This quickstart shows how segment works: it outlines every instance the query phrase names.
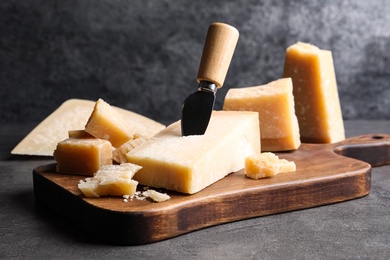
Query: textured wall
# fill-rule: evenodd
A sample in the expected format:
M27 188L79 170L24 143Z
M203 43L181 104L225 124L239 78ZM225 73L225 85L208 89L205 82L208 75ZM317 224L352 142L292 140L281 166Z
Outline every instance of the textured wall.
M353 0L313 1L274 1L270 0L254 1L243 1L113 0L22 0L1 0L0 5L0 122L41 120L65 100L71 98L82 98L94 100L101 97L111 104L126 108L164 122L169 122L180 118L181 105L185 97L198 88L195 79L208 25L215 21L227 22L240 30L240 38L224 86L218 93L216 108L220 108L228 87L242 87L263 84L281 77L285 48L299 40L312 43L322 48L332 50L344 119L369 118L373 119L390 118L390 15L389 2L384 0L358 1Z

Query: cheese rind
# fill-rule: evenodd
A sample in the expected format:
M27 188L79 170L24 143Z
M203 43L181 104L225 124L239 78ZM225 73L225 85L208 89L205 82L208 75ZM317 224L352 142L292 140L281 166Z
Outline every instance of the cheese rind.
M127 122L120 113L115 110L107 103L103 100L99 99L96 103L93 111L85 127L85 131L94 136L98 138L104 139L110 141L115 148L119 147L128 141L133 138L133 134Z
M254 112L222 111L213 111L208 127L204 135L182 136L181 131L180 121L175 122L150 139L134 149L127 154L127 160L143 167L135 176L134 179L145 185L158 188L164 188L184 193L192 194L201 190L224 177L230 173L244 168L244 161L246 156L260 151L260 134L258 117L258 113Z
M109 141L95 138L68 138L58 143L57 147L53 154L55 159L57 162L56 169L58 173L73 174L92 176L101 166L112 164L112 146Z
M258 112L260 125L261 139L261 151L276 151L295 150L301 145L298 121L295 114L294 99L292 92L292 82L290 78L285 78L271 82L268 84L254 87L236 88L229 89L224 100L223 110L252 111Z
M11 152L11 154L22 155L52 156L58 142L62 141L68 137L68 131L76 129L84 129L86 123L92 112L96 102L88 100L76 99L69 99L60 106L32 130ZM161 130L165 128L165 126L151 119L136 113L120 108L111 106L123 116L130 126L132 132L140 134L146 138L149 138Z
M245 172L246 176L253 179L257 179L275 176L279 173L296 171L296 166L294 161L288 161L284 159L279 159L278 155L268 152L264 152L266 153L256 154L252 155L245 158Z
M291 77L293 82L293 92L295 100L295 107L300 129L301 141L305 142L322 143L331 143L340 141L345 139L344 127L338 93L333 61L331 50L322 50L315 46L307 43L299 42L287 48L284 67L284 77Z
M87 197L98 197L107 195L116 196L122 196L124 195L131 196L135 194L138 182L132 179L135 173L141 168L140 166L128 163L117 165L110 165L102 166L96 173L93 178L87 178L79 182L78 187L83 193Z

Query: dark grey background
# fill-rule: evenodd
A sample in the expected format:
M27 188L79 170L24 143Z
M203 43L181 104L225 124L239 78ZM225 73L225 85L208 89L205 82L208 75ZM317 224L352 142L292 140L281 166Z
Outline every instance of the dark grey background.
M111 104L123 107L163 122L170 122L180 118L181 105L186 96L197 89L195 79L208 25L215 21L227 22L240 30L240 38L224 86L218 93L216 108L220 109L227 90L231 87L242 87L265 84L282 76L285 48L298 41L310 42L321 48L332 50L344 119L390 119L390 25L390 2L384 0L282 1L242 1L112 0L41 0L1 0L0 5L0 122L40 121L68 98L81 98L94 100L101 97Z

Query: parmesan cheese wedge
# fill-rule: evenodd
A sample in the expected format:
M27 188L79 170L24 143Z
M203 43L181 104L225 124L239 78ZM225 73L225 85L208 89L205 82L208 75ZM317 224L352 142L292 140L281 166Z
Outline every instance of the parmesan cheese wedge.
M122 115L111 106L103 100L99 99L96 103L93 111L85 127L85 131L90 134L98 138L104 139L110 141L113 146L117 148L133 138L134 133L132 133L129 125Z
M261 134L261 151L278 151L295 150L301 145L298 121L295 113L292 80L289 78L284 78L259 86L240 88L231 88L227 93L224 101L223 110L238 111L254 111L259 113L260 128Z
M84 129L87 122L95 106L95 102L93 101L78 99L71 99L65 102L31 131L11 152L11 154L23 155L52 156L58 142L62 141L68 137L68 131L71 130ZM153 120L139 114L123 109L114 106L115 110L119 111L128 123L132 132L140 134L146 138L149 138L158 132L165 128L165 126Z
M193 194L221 179L230 173L243 169L245 158L251 154L260 153L260 135L258 113L254 112L230 111L213 111L208 127L204 135L182 136L181 131L180 121L175 122L148 140L136 147L127 154L127 161L144 167L134 175L134 179L147 186L158 188L164 188L184 193Z
M301 138L301 142L320 143L331 143L340 141L345 139L344 127L339 99L336 79L331 51L318 49L318 47L307 43L298 42L287 48L284 67L284 77L291 77L293 82L293 93L295 101L295 107L299 125Z

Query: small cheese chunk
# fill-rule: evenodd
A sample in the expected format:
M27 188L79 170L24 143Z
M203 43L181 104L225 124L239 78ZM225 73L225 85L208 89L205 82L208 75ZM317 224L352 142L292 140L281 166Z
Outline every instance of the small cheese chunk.
M145 191L142 193L144 197L145 196L151 198L153 201L158 202L163 202L170 199L170 196L164 193L161 193L156 191L152 189L147 189L149 190Z
M246 156L260 151L260 133L259 128L258 113L254 112L222 111L213 111L208 127L204 135L181 136L181 125L179 121L172 124L153 137L131 151L127 155L127 161L143 166L143 168L135 175L134 179L145 185L158 188L164 188L184 193L192 194L201 190L224 177L230 173L244 168L244 161Z
M80 180L78 187L86 197L97 197L109 195L114 196L127 196L129 197L135 194L138 182L132 179L135 173L141 168L140 166L128 163L117 165L109 165L103 166L96 172L95 176L91 178L87 178L84 180Z
M96 102L87 100L77 99L70 99L65 102L31 131L11 152L11 154L24 155L52 156L57 144L68 137L68 131L76 129L84 129L86 123L92 112ZM138 133L147 138L149 138L161 130L165 128L165 126L153 120L133 112L113 106L113 108L119 112L123 116L130 126L132 133Z
M245 173L247 177L254 179L258 179L262 178L275 176L279 173L296 171L296 166L294 162L283 159L279 159L278 155L268 152L264 152L266 153L257 154L249 156L245 159Z
M118 163L126 163L127 161L126 154L141 144L147 139L139 135L135 135L133 138L118 148L114 148L113 151L113 160Z
M259 116L261 137L261 151L275 151L296 150L301 144L297 117L295 115L293 91L291 77L274 81L268 84L259 86L242 88L233 88L228 91L224 101L223 110L254 111L258 112Z
M315 46L307 43L299 42L287 48L284 67L284 77L291 77L293 82L293 90L296 112L300 129L301 141L305 142L320 143L331 143L340 141L345 139L344 127L338 93L336 79L331 51L322 50Z
M133 134L127 122L120 113L115 110L107 103L100 98L96 103L93 111L85 127L85 131L94 136L98 138L104 139L110 141L115 148L119 147L128 141L133 138Z
M75 174L91 176L102 166L112 164L112 146L109 141L95 138L68 138L58 143L57 147L53 154L57 164L56 168L58 173Z

